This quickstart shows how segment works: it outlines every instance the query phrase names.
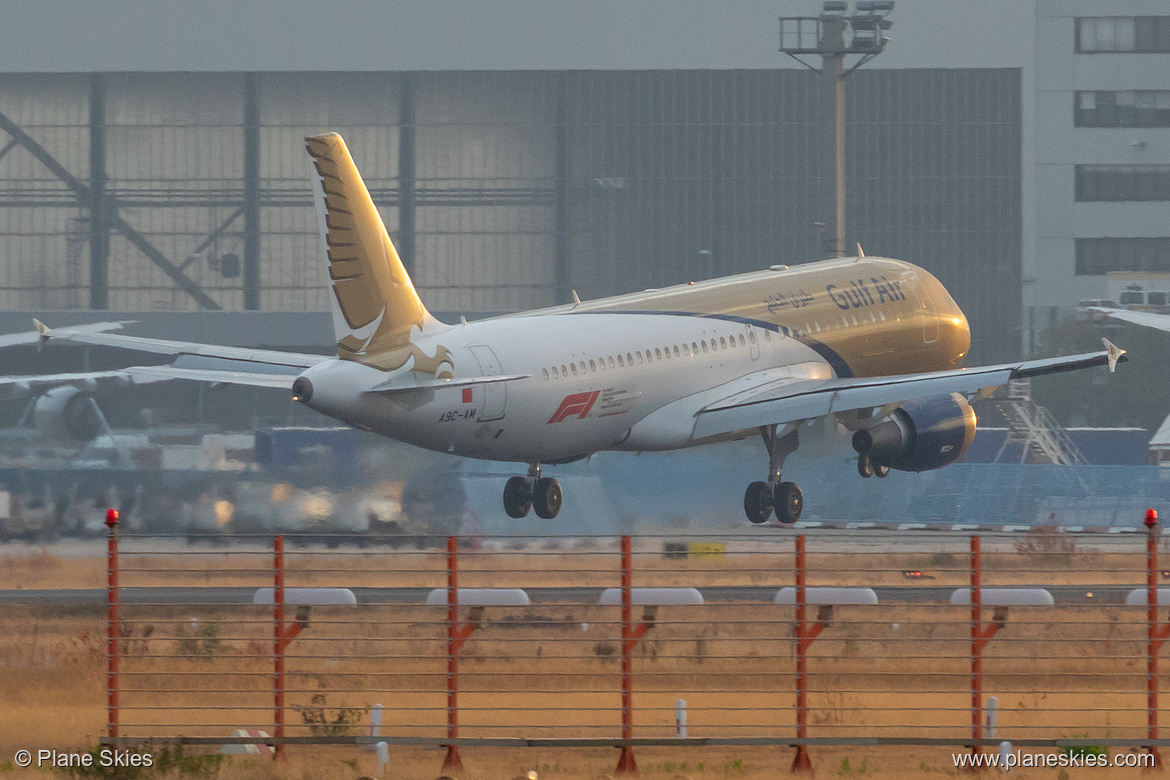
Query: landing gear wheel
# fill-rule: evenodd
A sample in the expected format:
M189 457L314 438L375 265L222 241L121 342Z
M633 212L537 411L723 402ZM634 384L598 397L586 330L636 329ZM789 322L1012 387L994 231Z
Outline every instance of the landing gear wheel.
M506 513L511 517L517 519L524 518L528 513L533 503L528 480L520 476L512 476L506 483L503 494L503 502Z
M890 472L890 468L888 465L878 464L874 463L873 466L874 475L879 478L882 479L886 478Z
M552 478L545 477L537 480L533 491L532 504L537 516L543 519L552 519L556 517L562 505L562 492L558 481Z
M875 475L876 471L875 465L867 454L859 454L857 461L857 470L860 476L867 479Z
M778 520L783 523L790 524L799 520L803 507L803 496L801 490L794 482L781 482L775 486L772 503Z
M745 493L744 502L745 513L750 522L754 524L762 524L768 521L772 514L772 492L767 483L758 481L749 484Z

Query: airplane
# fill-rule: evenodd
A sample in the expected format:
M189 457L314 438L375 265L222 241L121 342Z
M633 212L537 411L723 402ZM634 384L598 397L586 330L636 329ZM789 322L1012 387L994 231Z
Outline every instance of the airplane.
M893 469L917 472L944 466L958 459L972 442L977 423L968 399L1014 379L1099 366L1114 370L1126 353L1106 340L1100 352L963 369L971 338L967 319L939 280L921 268L899 260L865 255L812 262L587 301L573 293L573 303L454 325L442 324L429 313L409 278L343 138L329 133L306 138L316 207L329 273L337 356L259 350L104 333L55 331L36 321L40 338L113 346L176 356L171 366L126 367L129 375L285 388L294 400L349 425L432 450L473 458L528 464L527 473L511 476L503 490L503 507L510 517L556 518L563 499L560 484L541 470L607 450L660 451L760 435L768 455L766 474L745 489L744 512L752 523L799 520L805 499L799 486L781 477L785 459L799 448L802 425L824 419L850 433L860 475L884 477Z
M1170 314L1163 314L1146 311L1122 309L1107 307L1090 306L1086 308L1090 311L1106 315L1112 318L1141 326L1148 327L1164 331L1170 331Z

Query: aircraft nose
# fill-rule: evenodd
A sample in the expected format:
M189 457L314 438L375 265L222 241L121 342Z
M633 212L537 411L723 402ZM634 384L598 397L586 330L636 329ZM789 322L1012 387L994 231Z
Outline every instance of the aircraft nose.
M942 329L946 336L946 343L947 349L955 366L960 366L969 351L971 341L969 324L964 314L956 306L953 311L948 314Z

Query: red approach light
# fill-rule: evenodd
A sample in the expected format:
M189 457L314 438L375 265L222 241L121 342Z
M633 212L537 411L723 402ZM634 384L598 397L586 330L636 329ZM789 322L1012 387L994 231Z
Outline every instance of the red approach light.
M920 579L924 576L922 571L916 570L904 570L902 573L903 577L907 579Z
M1151 527L1157 525L1158 517L1158 512L1154 509L1150 508L1145 512L1144 526Z
M119 515L118 510L114 509L108 509L106 514L105 525L112 527L118 523Z

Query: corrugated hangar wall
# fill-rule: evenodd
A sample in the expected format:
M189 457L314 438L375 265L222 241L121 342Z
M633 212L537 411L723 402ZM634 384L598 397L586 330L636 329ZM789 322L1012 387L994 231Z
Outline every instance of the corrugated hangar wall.
M592 297L823 257L818 221L821 94L813 73L790 70L706 71L2 75L0 87L0 308L21 310L105 307L121 311L220 309L324 310L328 304L303 151L304 135L334 129L344 135L431 310L477 314L531 308L566 300L572 289ZM1016 70L869 70L860 70L848 79L848 241L860 241L867 251L919 263L939 275L969 315L976 340L971 359L993 360L1016 355L1020 317L1020 72Z

